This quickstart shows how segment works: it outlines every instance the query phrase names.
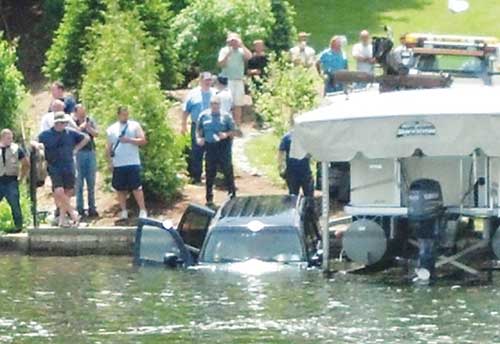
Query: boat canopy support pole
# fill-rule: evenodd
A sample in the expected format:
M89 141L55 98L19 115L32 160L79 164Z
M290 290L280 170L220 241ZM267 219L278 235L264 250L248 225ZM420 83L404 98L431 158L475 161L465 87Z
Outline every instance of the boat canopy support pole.
M322 194L322 217L321 221L322 227L323 258L322 267L325 272L329 271L329 212L330 207L329 186L329 162L321 162L321 166L322 172L321 176Z

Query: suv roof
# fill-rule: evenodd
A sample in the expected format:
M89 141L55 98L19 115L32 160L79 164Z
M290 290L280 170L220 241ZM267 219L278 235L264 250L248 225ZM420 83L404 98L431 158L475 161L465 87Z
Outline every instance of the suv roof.
M213 222L215 226L245 226L251 221L259 221L274 226L295 224L300 217L300 197L287 195L273 195L271 196L252 196L236 197L228 201L222 206Z

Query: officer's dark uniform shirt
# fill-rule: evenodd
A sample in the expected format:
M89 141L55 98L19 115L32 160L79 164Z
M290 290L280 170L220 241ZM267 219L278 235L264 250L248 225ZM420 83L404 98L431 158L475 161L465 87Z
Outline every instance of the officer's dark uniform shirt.
M9 176L3 175L5 176L0 176L0 183L4 183L6 184L17 180L18 176ZM4 166L6 162L6 150L10 148L11 147L2 147L1 150L1 158L3 162ZM21 161L26 155L24 151L20 146L18 149L18 160Z
M82 141L85 137L83 134L72 129L65 128L62 132L58 132L53 128L42 132L39 136L39 142L45 145L45 155L50 169L52 168L61 171L73 171L74 167L73 151L76 145Z
M212 113L210 109L201 113L198 122L197 126L198 130L203 138L204 138L206 143L215 143L219 141L215 136L222 132L229 132L234 130L235 125L231 115L227 113L223 112L216 114Z
M310 165L310 159L306 157L307 158L300 159L290 158L291 138L291 132L287 132L282 138L279 146L279 150L286 152L286 161L287 171L298 174L311 174Z

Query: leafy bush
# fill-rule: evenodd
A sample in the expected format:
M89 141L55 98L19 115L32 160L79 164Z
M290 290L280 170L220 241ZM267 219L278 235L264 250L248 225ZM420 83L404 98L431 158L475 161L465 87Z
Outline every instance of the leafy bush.
M258 91L254 88L254 98L255 110L269 123L273 126L277 134L281 135L287 131L294 116L298 113L312 109L318 103L322 81L315 71L301 66L296 66L290 61L286 53L277 58L272 55L268 67L268 76Z
M269 48L278 53L284 50L289 50L293 45L297 34L294 22L295 12L292 5L286 0L271 0L271 7L273 15L275 19L275 25L273 25L271 33L267 43Z
M14 46L3 39L2 33L0 31L0 128L15 128L19 125L16 121L18 110L25 93L24 87L22 83L23 78L21 73L16 67L16 50Z
M144 175L143 181L146 194L168 199L175 195L181 183L176 171L182 170L184 163L181 157L182 143L168 125L166 116L169 105L165 100L159 84L157 75L158 69L156 65L157 55L155 50L146 43L147 37L136 11L120 11L115 7L111 7L106 15L105 23L97 25L94 30L96 39L93 49L86 54L85 65L87 72L83 79L81 97L102 128L116 121L116 110L119 105L127 105L132 118L140 122L144 127L148 141L147 145L141 149ZM99 142L101 149L106 138L100 138Z
M269 15L271 11L271 0L256 0L252 1L242 0L228 0L224 1L214 0L194 0L173 19L172 27L177 39L176 46L183 65L183 72L195 74L201 70L214 70L216 66L218 51L224 45L227 32L232 31L238 32L246 44L258 38L267 40L275 23L274 17Z
M15 229L15 225L13 221L10 208L6 200L3 200L0 204L0 231L10 232ZM23 216L24 227L28 226L32 222L31 213L30 201L28 192L25 184L20 184L19 188L20 194L20 200L21 208Z
M103 14L105 7L103 0L66 0L64 9L65 11L62 21L55 34L54 40L52 45L46 54L46 63L43 69L45 76L51 80L61 80L68 87L78 87L81 82L81 78L83 71L82 57L89 48L91 40L90 31L89 29L94 22L102 20Z
M175 37L170 28L171 19L175 15L169 8L170 4L170 0L120 0L120 5L123 10L131 10L136 9L140 16L140 20L144 23L144 27L149 36L147 42L158 51L159 76L162 88L170 89L176 86L182 81L183 77L180 71L180 64L178 54L174 47L175 41Z

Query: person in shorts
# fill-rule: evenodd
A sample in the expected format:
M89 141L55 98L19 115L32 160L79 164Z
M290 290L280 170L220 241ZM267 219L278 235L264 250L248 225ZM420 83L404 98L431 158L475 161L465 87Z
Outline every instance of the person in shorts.
M122 220L128 219L128 211L126 207L127 196L131 192L134 196L140 211L139 218L146 218L147 214L142 187L141 174L141 163L139 153L139 148L147 143L144 131L139 123L129 119L129 113L126 107L120 106L117 111L118 121L111 125L107 130L107 137L108 141L107 148L107 153L109 166L112 171L112 186L116 190L121 210L119 218Z
M245 63L252 57L252 53L243 43L239 35L235 33L229 33L226 42L226 46L219 51L218 60L218 64L221 69L221 75L228 79L228 89L230 90L234 104L233 114L236 124L240 125L242 121L242 107L244 104L244 98L245 94L244 87Z
M74 153L78 153L90 140L88 136L67 127L68 121L68 116L63 112L58 112L54 114L54 126L51 128L40 133L38 140L44 147L46 159L48 164L48 173L52 182L53 194L56 205L59 210L59 226L65 227L78 225L80 217L71 204L71 198L74 192L75 178ZM71 222L67 222L67 215L69 215Z

